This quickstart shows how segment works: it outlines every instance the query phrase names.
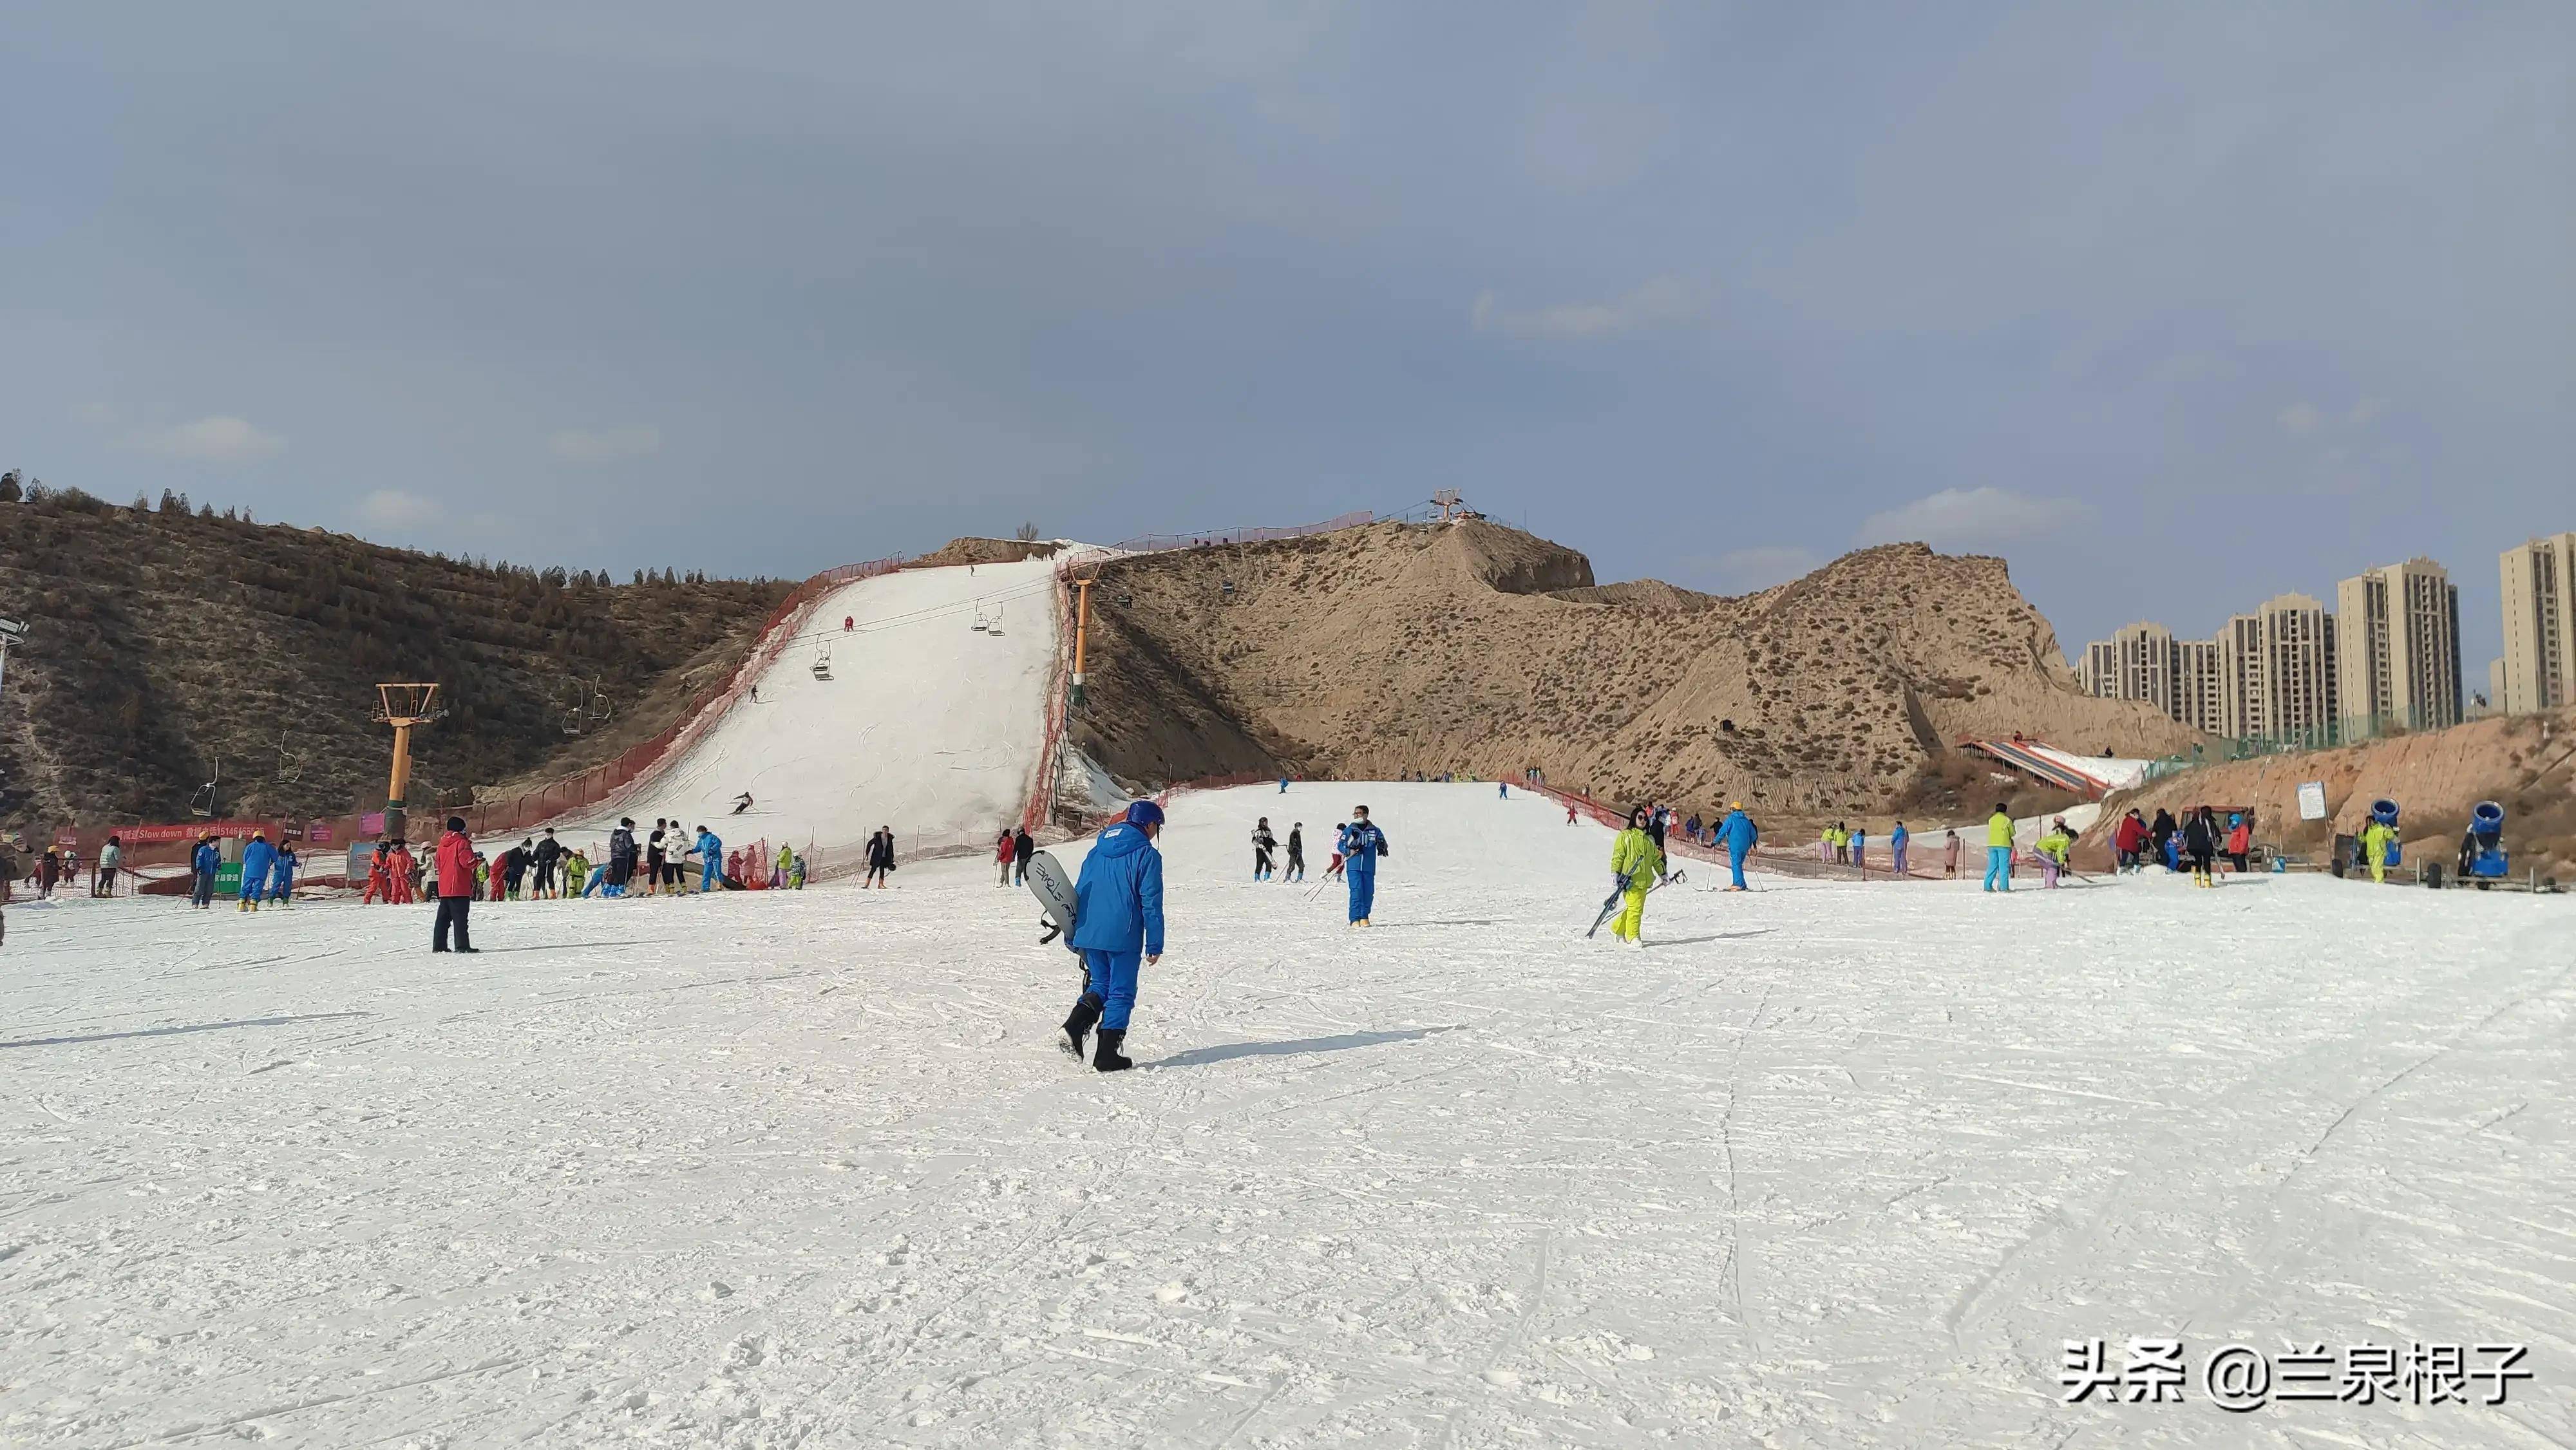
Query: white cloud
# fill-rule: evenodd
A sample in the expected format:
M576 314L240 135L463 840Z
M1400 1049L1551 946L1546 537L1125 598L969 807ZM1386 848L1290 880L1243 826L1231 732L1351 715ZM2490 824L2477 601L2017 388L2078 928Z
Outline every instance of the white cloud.
M369 524L384 527L402 527L421 523L433 517L437 511L431 501L401 490L379 489L366 494L360 505L361 514Z
M649 425L598 430L569 429L556 432L548 439L548 449L557 458L572 462L593 463L609 462L648 455L658 451L661 441L658 428Z
M2323 415L2317 407L2305 401L2301 401L2284 408L2278 416L2278 423L2284 431L2296 436L2303 436L2315 432L2323 423Z
M1624 296L1609 301L1568 303L1523 312L1506 309L1491 291L1480 293L1470 309L1475 330L1512 336L1585 339L1612 337L1695 321L1707 315L1712 302L1706 290L1667 276L1648 282Z
M2385 411L2387 405L2385 399L2371 398L2362 398L2355 403L2347 413L2345 421L2349 427L2364 427Z
M1732 550L1717 557L1714 562L1716 581L1721 588L1740 591L1756 591L1797 578L1817 568L1823 562L1812 550L1796 545L1764 545Z
M1970 489L1946 489L1892 510L1871 514L1862 524L1857 541L1864 544L1919 540L1940 549L1979 548L2047 536L2090 519L2092 506L2076 499L2032 497L1989 486Z
M286 448L284 437L264 431L241 418L227 415L212 415L170 428L134 434L124 440L127 446L172 457L218 462L244 462L272 456Z

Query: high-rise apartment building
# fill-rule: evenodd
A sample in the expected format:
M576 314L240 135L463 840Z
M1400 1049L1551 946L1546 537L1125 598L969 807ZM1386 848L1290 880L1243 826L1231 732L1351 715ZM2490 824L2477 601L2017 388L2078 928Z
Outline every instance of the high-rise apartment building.
M2368 571L2338 584L2335 628L2337 705L2346 732L2359 736L2398 726L2413 729L2439 729L2458 723L2463 715L2456 589L2441 566L2423 557Z
M2500 554L2504 641L2497 706L2507 714L2526 713L2576 702L2576 619L2571 619L2571 607L2576 607L2576 532L2537 538Z
M2275 596L2251 613L2232 617L2217 640L2222 735L2330 742L2337 710L2337 646L2334 616L2315 598L2294 593Z
M2172 716L2182 723L2203 732L2220 733L2223 701L2220 642L2215 639L2179 640L2175 643L2175 665Z

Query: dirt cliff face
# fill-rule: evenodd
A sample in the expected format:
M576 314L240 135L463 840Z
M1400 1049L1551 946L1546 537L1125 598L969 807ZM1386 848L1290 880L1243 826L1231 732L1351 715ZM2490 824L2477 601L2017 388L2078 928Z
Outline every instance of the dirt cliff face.
M2012 587L2001 559L1944 557L1916 544L1858 551L1792 584L1734 599L1647 581L1599 587L1582 555L1517 531L1476 520L1451 525L1381 524L1310 538L1133 557L1104 565L1097 588L1088 705L1071 727L1075 743L1119 777L1143 785L1209 774L1278 770L1361 777L1458 770L1494 779L1536 764L1555 782L1622 800L1650 796L1702 808L1739 797L1782 817L1877 808L1960 735L2021 731L2079 751L2158 755L2187 746L2195 734L2146 707L2077 693L2047 622Z
M602 760L669 724L691 691L721 681L755 641L759 625L792 586L784 582L608 583L593 575L487 567L379 546L323 531L118 507L70 496L0 506L0 615L34 621L24 646L11 652L0 710L0 827L25 830L58 823L185 818L194 790L220 762L227 813L329 814L381 804L390 749L387 730L371 722L378 680L438 680L450 715L415 734L415 802L511 778L546 778ZM610 704L568 736L569 713L594 700L591 681Z

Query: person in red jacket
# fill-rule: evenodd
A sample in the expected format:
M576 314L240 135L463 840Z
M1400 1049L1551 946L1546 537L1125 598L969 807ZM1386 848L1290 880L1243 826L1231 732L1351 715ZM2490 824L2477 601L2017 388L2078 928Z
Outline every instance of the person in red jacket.
M414 860L403 841L396 839L388 856L388 869L392 883L392 894L388 899L393 904L412 904L416 899L414 881L416 868Z
M2116 828L2113 839L2117 868L2125 872L2134 872L2140 865L2140 856L2152 834L2137 809L2130 809Z
M472 841L465 833L465 820L460 816L451 816L436 851L439 899L433 938L433 952L447 953L451 923L454 929L455 951L474 954L477 950L470 945L469 915L475 892L475 853Z
M390 852L387 842L379 841L374 848L369 863L362 904L371 904L380 897L388 904L393 903L394 895L390 864Z
M1014 859L1014 837L1012 831L1005 827L997 836L996 847L996 859L999 870L999 884L1005 887L1010 886Z
M2230 829L2225 839L2224 850L2236 874L2244 874L2248 869L2251 841L2250 817L2240 813L2230 815Z

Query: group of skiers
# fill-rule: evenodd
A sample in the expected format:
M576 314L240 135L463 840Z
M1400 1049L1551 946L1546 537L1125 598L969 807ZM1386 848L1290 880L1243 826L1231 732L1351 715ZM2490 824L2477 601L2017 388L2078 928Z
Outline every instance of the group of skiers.
M1293 823L1285 843L1286 857L1284 868L1274 865L1275 855L1281 843L1272 831L1267 817L1261 817L1252 832L1251 842L1254 854L1253 879L1259 881L1303 882L1305 870L1302 822ZM1328 872L1327 880L1340 873L1344 860L1337 849Z
M2214 861L2223 855L2237 874L2248 871L2252 847L2250 814L2231 811L2223 828L2218 824L2213 808L2203 805L2189 808L2179 824L2168 810L2159 807L2150 823L2138 808L2129 809L2114 829L2112 841L2117 871L2135 875L2151 860L2160 861L2169 873L2189 872L2195 886L2215 887Z
M292 842L269 843L264 830L255 831L242 849L236 911L255 912L264 904L282 908L290 904L300 860ZM222 861L216 835L209 833L201 835L191 854L191 905L199 909L210 909Z
M1819 841L1819 860L1835 864L1848 864L1866 871L1868 864L1868 834L1866 824L1854 829L1839 820L1822 828ZM1894 822L1888 838L1891 873L1901 876L1909 872L1911 832L1900 818Z
M11 899L16 882L23 879L34 882L36 900L50 899L58 885L67 891L75 886L84 861L77 845L51 846L41 853L31 853L23 836L0 837L0 904ZM123 853L121 836L110 834L94 865L88 894L94 898L114 896Z

